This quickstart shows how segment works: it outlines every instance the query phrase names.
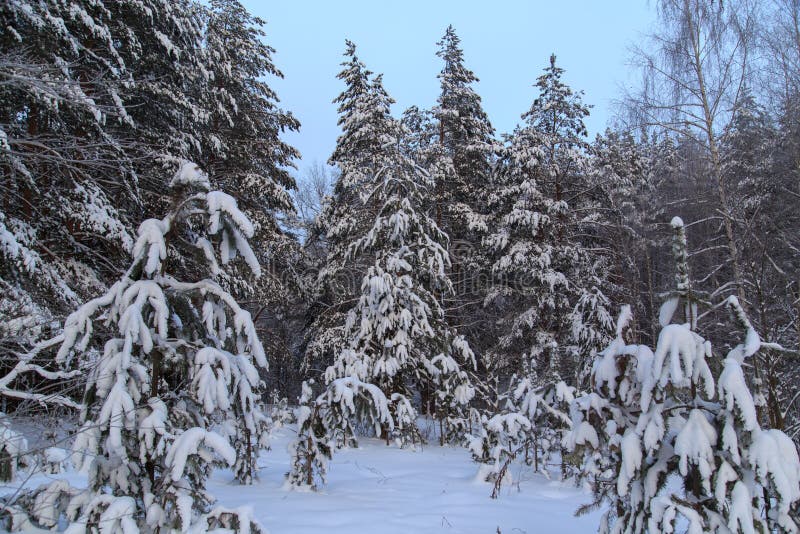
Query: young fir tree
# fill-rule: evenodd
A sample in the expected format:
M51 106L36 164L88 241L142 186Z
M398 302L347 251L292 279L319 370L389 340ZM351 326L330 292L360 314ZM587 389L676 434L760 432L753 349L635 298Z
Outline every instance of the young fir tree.
M184 163L169 185L176 193L172 211L162 219L146 219L139 227L131 265L122 278L103 295L84 304L68 317L57 358L59 362L82 357L91 345L98 321L102 318L110 334L87 382L81 427L74 443L74 462L88 469L89 488L79 493L58 482L42 488L22 502L29 502L27 521L51 528L64 512L72 523L70 532L84 532L111 524L124 532L228 528L260 530L245 511L209 510L212 497L205 492L205 481L215 463L221 461L235 468L238 478L250 482L255 470L254 458L266 433L266 418L257 407L263 383L258 374L268 363L249 313L241 308L230 294L209 278L192 281L179 281L169 273L182 244L205 258L211 276L240 254L256 276L261 269L247 240L255 230L230 195L210 189L208 178L194 163ZM211 429L216 423L234 429L228 438Z
M689 532L798 532L796 511L800 498L800 461L792 441L782 431L761 429L756 416L756 406L742 370L743 361L761 349L760 339L734 296L725 301L746 339L729 352L716 382L710 369L711 343L692 330L696 325L696 305L691 301L684 250L685 235L678 231L674 247L681 304L686 322L679 324L669 322L678 307L671 300L664 304L661 316L663 326L654 352L645 346L629 345L623 338L631 319L630 308L624 307L617 326L617 337L596 359L592 379L595 390L576 399L572 408L572 431L565 441L568 448L583 453L583 475L593 485L596 506L608 501L610 508L603 517L600 532L674 532L679 528ZM672 227L683 227L675 218Z
M469 446L474 460L481 464L478 474L479 479L494 483L492 498L498 497L500 487L513 482L510 467L514 461L521 460L535 470L549 476L548 466L554 462L556 453L563 453L561 446L562 439L570 424L568 411L576 390L561 380L549 380L544 386L536 385L535 372L527 372L510 377L509 391L500 397L500 408L481 417L481 423L470 437ZM567 469L562 457L562 478L567 477Z
M297 417L298 435L290 448L292 464L288 477L289 484L293 487L316 489L326 481L327 461L331 459L334 448L357 445L354 422L358 421L364 427L373 429L376 435L385 429L392 430L394 422L390 414L389 401L377 386L363 382L352 376L335 380L327 386L321 394L315 397L312 388L314 381L303 382L299 405L295 412Z

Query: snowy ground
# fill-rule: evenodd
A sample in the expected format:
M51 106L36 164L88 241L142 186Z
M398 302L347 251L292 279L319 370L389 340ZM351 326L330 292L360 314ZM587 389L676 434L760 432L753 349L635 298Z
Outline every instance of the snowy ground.
M475 481L476 467L466 450L430 445L417 452L387 446L380 440L361 439L359 449L337 451L329 468L328 483L319 493L291 491L284 488L284 476L289 464L287 446L293 434L291 427L276 431L272 449L260 457L261 475L255 485L247 487L234 484L230 472L218 470L211 480L207 489L223 504L230 506L252 505L256 516L271 534L418 533L467 533L496 534L553 533L564 534L596 532L599 512L574 518L574 509L590 500L585 491L515 468L514 476L518 483L504 488L499 499L490 500L491 484ZM36 475L25 484L33 488L59 475ZM86 483L76 472L65 475L78 487ZM12 486L0 486L0 495L14 490Z

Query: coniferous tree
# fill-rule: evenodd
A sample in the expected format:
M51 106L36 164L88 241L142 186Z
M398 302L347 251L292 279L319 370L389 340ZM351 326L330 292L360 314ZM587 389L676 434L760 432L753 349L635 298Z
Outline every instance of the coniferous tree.
M690 532L770 531L793 532L799 527L792 511L800 500L800 461L792 441L782 431L761 429L757 419L755 402L742 370L742 362L760 350L761 341L735 297L725 299L737 324L745 331L745 340L730 351L716 382L709 366L712 344L693 330L697 325L697 301L692 293L685 252L685 237L679 217L671 225L677 230L674 242L677 287L672 298L663 305L661 316L662 329L654 352L647 347L629 344L624 340L631 318L630 308L624 307L617 325L617 338L596 358L592 375L593 390L575 400L572 406L572 432L564 439L568 449L583 453L581 476L593 485L596 506L607 501L610 505L601 524L601 532L674 531L682 521ZM682 324L671 323L675 311L683 308Z
M527 123L510 137L498 167L497 189L489 198L489 208L493 215L489 234L485 241L492 253L492 269L497 286L487 300L497 303L508 325L493 350L494 366L507 369L507 376L519 368L519 362L511 361L515 354L524 354L541 381L550 369L556 382L563 377L571 376L577 362L567 360L576 352L569 347L586 343L589 339L600 340L609 326L606 309L609 300L603 293L599 269L589 259L576 235L579 227L573 207L566 200L568 194L574 198L576 189L586 180L588 166L583 119L589 112L579 96L561 81L563 70L556 66L552 55L550 65L536 83L540 93L523 117Z
M200 163L211 175L220 177L219 187L231 193L255 227L254 241L259 261L270 274L254 280L235 269L219 281L241 301L255 304L260 332L269 331L267 351L279 356L272 361L271 376L283 391L296 389L295 385L286 384L282 377L295 374L297 363L292 339L299 327L302 253L298 242L282 222L295 211L290 193L297 186L289 171L300 154L280 138L284 133L298 130L299 122L289 113L280 108L277 95L267 83L266 78L283 78L273 59L274 49L265 43L264 20L251 15L238 0L213 0L204 13L204 54L213 78L203 104L210 112L209 124L214 132L214 145L204 152Z
M359 233L364 231L371 222L372 215L368 211L363 200L371 174L377 172L372 157L380 150L381 138L376 126L391 103L385 93L381 95L382 88L371 81L372 74L357 57L355 44L347 40L345 56L349 59L342 63L343 69L337 77L345 82L346 88L335 100L340 115L338 124L343 129L329 163L336 166L339 172L332 194L325 201L318 219L321 233L325 235L326 256L320 267L317 279L312 282L314 295L312 311L324 309L324 313L317 313L309 328L304 367L325 368L344 346L343 328L350 303L356 298L360 277L366 265L349 262L345 258L348 247Z
M177 280L169 273L168 241L184 241L206 258L209 275L240 254L256 276L261 269L247 240L255 230L229 194L209 190L209 179L195 164L185 162L169 184L176 192L175 207L164 219L147 219L140 225L129 268L107 293L84 304L68 317L57 359L82 358L91 345L97 317L103 313L112 329L87 383L81 425L74 444L76 466L88 466L89 488L79 493L59 481L41 488L26 500L29 520L50 527L48 522L66 512L76 528L94 528L104 522L119 522L120 530L209 529L247 524L260 529L246 513L209 509L211 498L205 491L205 481L218 458L235 469L239 477L248 483L255 471L254 456L262 443L267 421L259 408L259 393L263 386L258 369L267 367L266 357L249 313L240 307L232 296L209 278L194 282ZM234 428L229 438L210 429L215 421ZM64 508L57 511L40 505L44 501Z
M400 149L400 124L389 115L389 98L374 100L378 107L369 113L377 119L372 126L377 137L383 141L377 152L370 154L368 161L375 174L365 176L370 180L368 193L363 199L369 212L376 213L373 224L349 246L345 258L355 264L372 260L363 277L358 304L349 312L345 330L346 347L326 372L326 380L350 376L378 385L387 397L394 401L411 398L413 392L429 387L442 392L441 400L453 414L445 416L448 427L463 417L459 412L473 395L469 381L459 368L465 364L474 365L472 351L462 337L456 336L446 325L443 311L436 295L453 291L446 272L450 260L446 249L447 237L426 213L418 211L429 183L427 175ZM379 76L372 80L376 95L386 95ZM369 172L370 167L357 169L361 173Z
M317 489L320 484L324 484L327 470L327 461L331 459L334 448L357 445L354 423L370 428L377 434L387 429L391 432L394 423L389 410L389 402L378 387L361 381L352 376L335 380L327 386L321 394L315 397L312 389L313 381L303 383L300 405L296 411L298 428L298 437L290 446L292 461L291 469L288 475L288 481L291 486Z
M486 288L481 286L488 275L486 251L481 240L485 226L486 201L485 189L491 178L496 150L494 131L474 86L480 80L465 65L460 40L452 25L448 27L440 42L437 54L444 63L438 76L440 83L440 94L429 116L419 127L428 139L420 149L419 156L429 170L434 184L427 197L432 206L432 214L437 224L450 238L449 250L452 264L449 274L456 291L445 300L448 320L460 333L478 342L482 337L482 329L476 326L489 318L483 312L482 303Z
M4 344L34 342L49 333L47 326L92 293L102 290L106 281L114 276L133 243L127 211L134 212L139 199L138 185L130 156L130 141L112 133L116 128L128 126L129 120L121 95L132 85L133 75L119 49L128 39L117 32L107 6L101 1L90 6L77 2L13 2L0 5L0 24L6 29L0 37L0 70L5 81L0 88L0 187L4 194L0 210L0 283L3 289L2 315ZM132 209L120 209L126 202Z
M445 269L449 267L446 236L426 213L419 211L430 183L428 176L404 150L402 125L390 116L391 99L383 88L380 75L372 77L355 56L355 46L348 42L349 61L340 76L348 81L348 88L340 97L343 131L333 157L342 171L326 213L328 217L329 264L322 276L347 270L361 275L360 294L339 331L340 338L334 346L341 348L325 372L326 390L312 401L307 394L303 436L293 444L296 459L290 481L313 486L314 472L324 465L317 459L330 453L312 445L324 435L337 446L352 444L355 437L351 420L382 412L377 404L370 409L337 410L341 387L360 389L375 387L389 410L390 418L370 418L367 427L384 436L388 444L392 435L402 444L421 441L416 424L417 409L412 402L414 395L428 389L436 396L442 441L463 439L466 429L466 407L475 393L462 366L474 366L474 358L467 342L448 328L438 296L453 290ZM378 401L376 395L366 395L367 406ZM347 206L362 204L349 212L356 217L345 217Z
M2 131L0 178L5 197L0 212L3 263L0 267L0 285L9 297L0 303L3 345L28 345L46 334L66 312L91 295L105 290L123 271L134 239L130 230L141 217L168 209L162 176L165 168L188 159L219 170L256 226L263 258L279 264L295 247L278 229L274 213L292 208L285 189L293 185L285 168L296 152L277 138L282 129L296 129L296 120L276 107L276 96L260 78L265 74L279 74L270 60L271 49L260 42L260 24L235 2L217 2L208 8L192 1L146 0L142 2L13 2L0 8L4 32L0 46L0 67L13 83L4 83L0 120ZM220 274L220 282L240 295L253 291L245 276ZM188 257L181 260L183 273L190 277L200 273L204 267ZM274 293L268 285L277 277L262 277L260 294Z

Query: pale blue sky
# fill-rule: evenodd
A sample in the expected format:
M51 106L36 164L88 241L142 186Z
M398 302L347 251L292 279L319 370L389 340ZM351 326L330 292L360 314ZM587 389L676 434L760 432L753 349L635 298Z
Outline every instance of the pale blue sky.
M440 90L436 76L442 67L436 47L448 24L453 24L462 42L467 67L474 71L480 80L476 89L497 132L512 131L537 94L532 86L554 51L559 65L566 69L565 80L575 89L584 90L584 101L595 106L587 123L591 138L606 127L613 100L619 96L619 87L629 79L628 47L648 31L653 19L652 9L645 0L528 0L463 1L411 0L400 1L362 0L286 0L278 2L243 0L248 10L266 20L267 42L277 50L274 60L286 79L271 81L285 109L292 111L303 124L299 133L287 135L285 139L301 151L303 158L299 165L301 171L315 161L325 162L333 149L338 133L336 109L331 102L344 87L335 77L339 71L346 37L357 44L359 56L373 72L383 72L385 87L397 102L393 110L396 116L413 104L427 109L433 105Z

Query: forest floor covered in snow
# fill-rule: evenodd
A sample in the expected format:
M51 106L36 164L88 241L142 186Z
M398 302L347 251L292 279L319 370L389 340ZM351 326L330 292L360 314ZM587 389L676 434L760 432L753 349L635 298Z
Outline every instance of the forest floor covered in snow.
M590 500L590 494L567 483L551 480L524 467L513 467L514 484L505 486L498 499L491 499L492 485L476 479L477 467L465 449L428 444L415 451L385 445L382 440L361 438L359 448L337 451L329 467L327 484L318 492L288 490L283 482L289 464L288 445L294 434L294 428L290 426L275 431L271 449L260 456L260 478L251 487L236 484L230 471L217 470L206 488L222 505L233 507L252 505L255 516L271 534L408 533L471 533L492 534L557 533L596 533L600 511L575 518L573 511ZM33 488L57 478L67 478L74 486L85 487L85 477L68 469L63 475L38 474L28 477L20 473L26 487ZM18 490L18 483L0 486L0 495Z

